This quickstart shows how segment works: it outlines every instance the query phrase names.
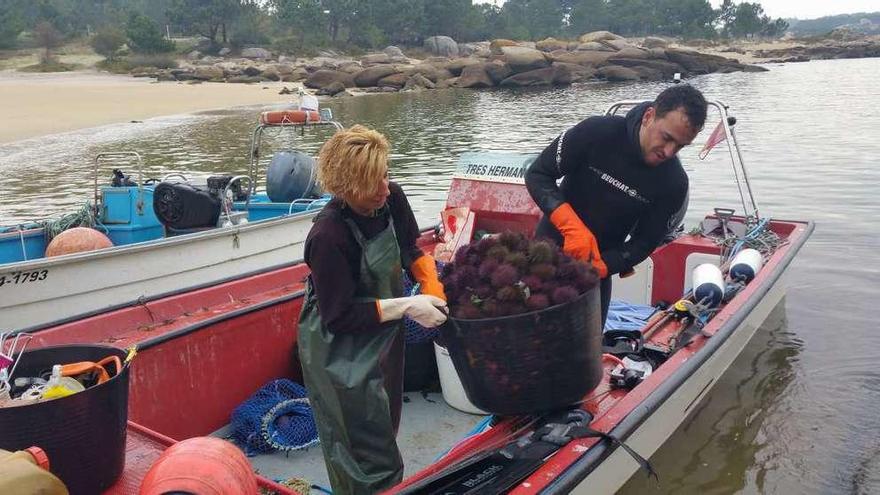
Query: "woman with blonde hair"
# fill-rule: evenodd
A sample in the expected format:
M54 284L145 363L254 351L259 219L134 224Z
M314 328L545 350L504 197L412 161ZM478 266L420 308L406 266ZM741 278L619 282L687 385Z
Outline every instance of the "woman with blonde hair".
M320 150L318 160L318 180L334 197L318 215L305 243L305 260L311 270L299 323L299 354L332 488L334 494L372 494L391 487L402 480L403 464L396 440L402 405L404 342L402 319L405 315L426 327L435 327L446 320L446 302L433 259L415 246L419 233L413 212L400 186L388 180L389 145L384 135L360 125L336 133ZM402 297L401 274L404 267L421 286L422 295Z

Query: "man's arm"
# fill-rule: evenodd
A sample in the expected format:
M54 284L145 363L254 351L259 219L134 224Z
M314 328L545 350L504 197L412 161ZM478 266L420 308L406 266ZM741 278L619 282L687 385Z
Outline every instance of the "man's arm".
M687 186L685 183L684 190L677 193L667 201L663 201L647 212L640 218L635 229L628 240L618 249L601 250L601 255L607 266L609 274L625 272L644 260L659 246L670 229L676 227L672 224L676 220L677 214L683 205L687 194Z
M594 119L590 118L583 121L564 132L547 146L538 157L530 166L525 175L525 182L530 195L539 207L545 214L549 215L566 201L557 184L558 179L571 172L586 162L591 143L590 136L590 128Z
M589 118L562 134L547 147L530 167L525 178L527 189L535 202L563 237L563 252L576 259L590 262L602 278L607 276L608 270L601 257L595 236L566 200L556 183L557 179L584 165L587 161L592 138L596 132L591 128L602 124L600 118Z

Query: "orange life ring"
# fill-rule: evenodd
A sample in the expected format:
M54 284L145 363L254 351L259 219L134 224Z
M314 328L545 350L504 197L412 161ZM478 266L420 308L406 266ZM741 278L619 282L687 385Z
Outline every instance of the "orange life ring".
M302 124L309 122L318 122L321 120L319 112L315 111L297 110L281 110L279 111L267 111L262 113L260 117L260 123L266 125Z

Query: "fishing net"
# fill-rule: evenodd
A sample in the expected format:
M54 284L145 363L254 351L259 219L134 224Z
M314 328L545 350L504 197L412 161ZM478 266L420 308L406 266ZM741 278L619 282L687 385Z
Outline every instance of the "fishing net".
M304 387L288 379L278 379L266 384L233 411L230 422L231 436L242 448L247 456L251 456L276 450L288 451L302 449L318 443L318 436L313 413L310 407Z

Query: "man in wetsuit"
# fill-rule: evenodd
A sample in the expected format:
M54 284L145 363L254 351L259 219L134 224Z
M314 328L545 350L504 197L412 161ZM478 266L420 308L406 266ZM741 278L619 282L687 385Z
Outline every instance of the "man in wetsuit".
M562 246L565 253L577 259L591 262L602 278L601 289L602 317L605 322L611 294L611 275L631 272L634 266L646 259L681 218L677 215L686 205L688 178L676 155L681 148L690 144L703 127L707 110L706 100L699 91L688 85L675 85L661 92L654 101L634 107L625 117L613 116L590 117L564 132L545 149L527 171L525 181L531 196L544 213L535 235L551 238Z

